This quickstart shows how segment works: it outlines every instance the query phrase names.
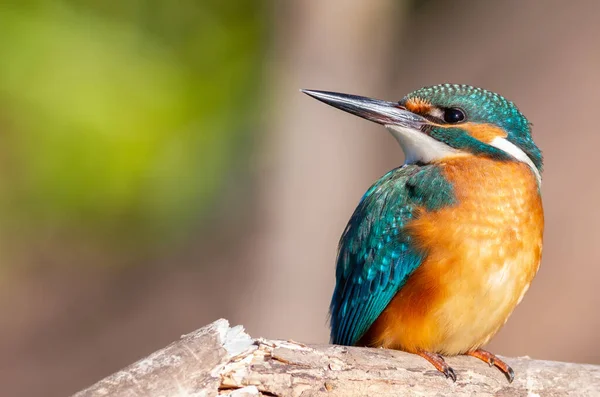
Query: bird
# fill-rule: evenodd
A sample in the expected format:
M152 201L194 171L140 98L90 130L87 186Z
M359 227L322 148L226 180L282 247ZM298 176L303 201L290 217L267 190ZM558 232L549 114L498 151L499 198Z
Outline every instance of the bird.
M469 355L501 370L511 383L515 372L506 362L483 348L505 323L527 291L540 266L543 242L544 217L541 195L542 153L532 138L532 125L513 102L494 92L464 84L441 84L421 88L408 94L396 103L359 96L318 90L300 90L306 94L336 108L384 126L398 142L405 156L404 164L386 173L366 191L347 224L339 242L336 265L336 282L329 309L331 343L338 345L376 347L400 350L422 356L448 378L456 382L456 372L444 361L444 356Z

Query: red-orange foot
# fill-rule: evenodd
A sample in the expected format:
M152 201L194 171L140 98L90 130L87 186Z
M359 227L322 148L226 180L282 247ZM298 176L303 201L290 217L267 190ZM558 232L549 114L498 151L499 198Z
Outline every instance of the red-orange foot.
M514 379L514 371L510 366L500 359L493 354L485 350L479 349L465 354L477 358L487 363L491 366L495 366L503 372L507 378L510 384Z
M440 372L444 374L447 378L451 378L454 383L456 380L456 375L454 371L445 361L442 356L436 353L432 353L423 351L416 353L424 358L428 361Z

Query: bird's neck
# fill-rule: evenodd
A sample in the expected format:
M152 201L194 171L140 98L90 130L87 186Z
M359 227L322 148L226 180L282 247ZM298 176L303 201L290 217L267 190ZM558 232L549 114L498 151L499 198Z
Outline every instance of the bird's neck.
M537 177L528 164L517 161L501 161L483 157L470 156L466 157L453 157L437 162L437 166L441 169L444 176L453 186L455 196L458 201L476 196L480 198L488 196L506 193L527 196L539 196L540 191Z

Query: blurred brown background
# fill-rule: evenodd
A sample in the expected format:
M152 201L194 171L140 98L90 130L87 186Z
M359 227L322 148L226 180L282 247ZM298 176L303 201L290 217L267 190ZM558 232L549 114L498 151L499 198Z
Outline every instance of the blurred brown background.
M220 316L245 325L252 335L315 342L327 341L326 313L332 288L337 240L360 197L374 180L404 160L400 149L381 127L327 107L297 92L299 88L323 89L396 100L418 87L445 82L470 84L497 91L515 102L534 124L534 137L545 153L543 193L546 215L545 247L542 268L528 295L490 347L500 354L600 364L600 296L596 291L600 273L599 188L595 158L600 138L595 120L600 99L599 1L448 1L341 0L239 1L43 0L0 4L0 314L0 389L7 396L63 396L78 390Z

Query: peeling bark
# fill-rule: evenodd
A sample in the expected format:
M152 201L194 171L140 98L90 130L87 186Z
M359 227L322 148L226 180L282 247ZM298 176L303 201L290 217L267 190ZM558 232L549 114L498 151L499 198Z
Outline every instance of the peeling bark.
M447 358L448 363L455 369L458 378L456 384L446 379L423 359L417 356L398 351L326 345L306 345L292 341L253 339L239 326L230 328L227 320L221 319L188 335L184 335L181 339L78 393L74 397L121 396L125 397L142 396L337 396L435 396L442 395L465 396L600 396L600 366L536 360L525 357L506 359L516 372L515 382L509 384L503 374L476 359L464 356Z

